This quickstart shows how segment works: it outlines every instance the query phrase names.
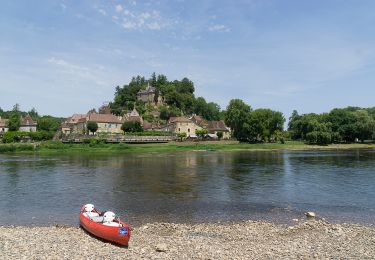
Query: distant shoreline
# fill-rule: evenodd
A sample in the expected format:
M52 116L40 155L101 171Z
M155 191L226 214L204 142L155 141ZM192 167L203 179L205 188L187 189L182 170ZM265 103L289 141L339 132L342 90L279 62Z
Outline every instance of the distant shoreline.
M45 141L47 142L33 143L0 144L0 154L9 153L36 153L40 154L67 153L105 153L140 152L161 152L184 151L260 151L283 150L297 151L300 150L312 151L319 150L337 150L360 149L375 149L375 144L371 143L336 144L326 145L327 146L310 145L297 141L289 141L284 144L278 143L255 143L257 144L240 143L236 141L211 141L189 142L173 142L161 144L99 144L92 146L88 144L64 144L58 141Z

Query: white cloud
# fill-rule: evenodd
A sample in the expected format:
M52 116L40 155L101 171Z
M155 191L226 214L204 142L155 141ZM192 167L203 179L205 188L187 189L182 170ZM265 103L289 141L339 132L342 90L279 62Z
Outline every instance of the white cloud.
M140 15L140 16L145 19L147 19L151 17L151 14L147 12L145 12Z
M214 24L216 25L211 25L208 29L209 31L216 32L230 32L230 28L222 24Z
M117 4L115 8L116 12L120 12L123 11L124 7L123 9L122 5L119 4L118 6Z
M128 29L133 29L137 28L137 24L136 23L127 21L128 22L125 22L122 24L123 28Z
M52 57L47 60L47 61L52 64L63 66L67 66L68 64L65 60L54 58L56 57Z
M98 12L104 16L108 15L107 14L106 11L102 9L98 9Z
M157 22L153 22L148 24L147 23L147 28L149 28L151 30L159 30L161 29L161 25Z

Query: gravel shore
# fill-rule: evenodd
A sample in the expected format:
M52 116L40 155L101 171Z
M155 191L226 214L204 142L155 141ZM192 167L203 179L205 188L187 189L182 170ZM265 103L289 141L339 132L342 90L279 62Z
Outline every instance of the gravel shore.
M131 240L128 248L122 248L99 240L89 235L79 228L67 226L37 227L0 227L0 259L7 259L271 259L280 258L305 259L316 258L375 259L375 228L352 224L330 224L323 221L310 220L293 226L281 225L258 221L251 221L231 223L185 224L157 223L147 224L133 229Z

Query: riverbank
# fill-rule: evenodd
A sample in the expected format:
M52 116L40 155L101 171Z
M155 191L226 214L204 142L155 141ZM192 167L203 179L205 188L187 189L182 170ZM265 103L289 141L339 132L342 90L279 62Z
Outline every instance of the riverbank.
M369 259L375 257L375 228L352 224L330 224L323 221L310 220L293 226L278 225L266 222L250 221L236 223L184 224L158 223L147 224L133 229L129 247L123 248L101 241L89 235L77 227L0 227L0 254L7 259L84 259L91 258L114 259L218 259L253 259L296 258L300 259L319 258Z
M371 143L333 144L324 146L314 145L309 145L302 142L294 141L289 141L284 144L278 143L255 143L257 144L240 143L236 141L211 141L189 142L172 142L160 144L93 144L64 144L58 141L46 141L48 142L32 143L0 144L0 153L23 152L27 153L36 152L41 154L75 152L84 153L94 152L93 153L141 152L186 151L208 151L221 150L225 151L236 150L324 150L355 149L371 149L375 148L375 144Z

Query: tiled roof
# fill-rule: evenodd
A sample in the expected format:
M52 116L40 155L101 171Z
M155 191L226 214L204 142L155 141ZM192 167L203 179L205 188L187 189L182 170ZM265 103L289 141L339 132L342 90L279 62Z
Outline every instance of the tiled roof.
M139 117L139 113L138 112L135 108L131 111L133 112L130 112L129 116L132 117Z
M86 115L84 114L73 114L72 116L66 119L66 122L69 123L74 123L72 124L79 122L77 121L83 118L86 118Z
M177 122L181 122L192 123L192 120L188 119L187 117L182 116L180 117L170 117L168 122L169 124Z
M116 116L112 114L101 114L91 113L87 115L87 121L93 121L99 123L121 123L121 120Z
M225 124L223 120L219 121L208 121L208 124L207 129L210 131L229 131L228 127Z
M190 119L198 125L202 127L207 127L208 124L206 120L204 120L201 116L195 115L190 118Z
M21 118L21 126L35 126L38 124L30 117L32 116L28 115L24 118Z
M148 94L157 92L156 91L156 89L154 87L150 86L147 87L147 88L143 90L144 89L139 90L137 94L139 95L144 94Z

